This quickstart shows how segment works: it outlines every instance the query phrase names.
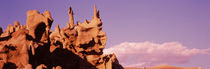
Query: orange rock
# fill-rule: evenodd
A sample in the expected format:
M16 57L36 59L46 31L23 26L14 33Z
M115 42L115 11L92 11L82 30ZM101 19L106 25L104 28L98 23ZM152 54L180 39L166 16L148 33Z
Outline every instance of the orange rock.
M6 32L8 36L9 34L14 32L15 31L13 26L11 25L13 24L9 24L9 25L5 31L5 34Z
M17 31L20 29L20 25L18 21L15 21L14 24L14 30Z
M54 69L62 69L62 67L60 66L56 66L56 68Z
M33 69L32 65L31 64L27 64L24 69Z
M48 39L49 31L52 24L53 20L51 17L51 13L50 15L49 11L46 11L42 14L41 15L38 11L34 10L29 10L27 13L27 17L26 26L29 31L30 29L29 34L30 35L37 41L44 41Z
M47 66L43 64L40 65L35 68L38 69L43 69L47 68Z
M102 22L99 16L99 12L97 10L95 5L94 10L94 14L92 20L89 20L85 19L84 23L80 23L79 21L78 25L74 25L73 11L71 7L69 9L69 21L66 28L60 28L59 25L56 26L54 31L50 31L51 26L53 22L53 20L49 11L46 11L42 14L35 10L30 10L27 12L27 16L26 25L20 25L18 21L15 21L13 26L10 24L7 28L4 33L2 32L0 27L0 53L1 51L0 58L0 68L5 68L34 69L41 69L45 68L54 69L106 69L123 69L123 68L119 63L116 58L114 54L107 55L103 55L103 50L105 47L107 37L106 36L105 32L102 31Z

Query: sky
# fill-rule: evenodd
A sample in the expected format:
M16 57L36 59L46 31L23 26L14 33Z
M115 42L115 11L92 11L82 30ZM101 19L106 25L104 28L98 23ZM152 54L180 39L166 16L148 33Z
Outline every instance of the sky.
M13 24L17 20L21 24L25 25L26 21L26 11L33 9L40 11L41 13L46 10L50 11L54 20L51 30L54 30L54 28L58 23L61 27L65 27L68 20L68 9L71 5L74 13L75 21L79 21L84 22L84 18L90 20L93 15L93 10L95 4L100 12L100 16L102 20L103 24L103 31L105 31L108 37L105 50L103 51L106 53L115 53L120 62L123 66L127 67L131 66L136 67L143 67L157 65L166 64L174 66L189 67L203 67L206 69L210 69L210 59L209 61L210 55L210 0L58 0L54 1L50 0L33 0L35 1L27 0L12 0L14 1L6 0L0 0L0 7L1 8L0 15L0 25L4 30L9 24Z

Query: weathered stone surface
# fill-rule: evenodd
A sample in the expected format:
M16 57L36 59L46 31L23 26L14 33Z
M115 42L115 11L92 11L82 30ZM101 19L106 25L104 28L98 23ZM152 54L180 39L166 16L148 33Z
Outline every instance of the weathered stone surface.
M49 31L51 27L53 20L51 17L51 15L49 11L44 11L43 15L42 13L41 15L37 10L30 10L27 12L27 16L26 27L29 31L30 29L29 34L30 35L37 41L46 41L48 37L49 33Z
M97 10L95 5L94 10L94 15L91 21L85 19L84 23L78 22L78 25L74 24L73 12L71 6L69 9L69 22L67 23L67 27L63 28L60 28L59 25L56 26L54 31L50 31L51 26L53 22L53 20L49 11L46 11L42 14L35 10L30 10L27 12L27 16L26 25L20 25L18 21L14 21L14 25L10 24L7 28L3 34L3 31L1 27L0 30L0 68L13 69L13 68L26 69L41 69L45 68L50 69L123 69L123 68L119 63L116 58L117 57L113 54L105 55L103 54L103 50L105 46L107 37L106 36L105 32L102 31L102 22L99 16L99 12Z
M20 29L20 25L18 21L15 21L14 24L14 30L17 31Z

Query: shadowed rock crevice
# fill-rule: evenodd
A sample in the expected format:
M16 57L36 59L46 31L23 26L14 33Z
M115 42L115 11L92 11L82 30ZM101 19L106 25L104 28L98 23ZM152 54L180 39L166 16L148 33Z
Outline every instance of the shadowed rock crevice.
M35 38L36 36L35 40L37 41L40 41L45 31L46 32L45 27L46 29L46 27L45 23L41 22L43 23L38 24L38 25L35 30Z
M73 12L71 6L69 9L69 22L67 23L67 27L64 28L60 28L59 25L56 26L54 31L50 31L53 21L53 20L49 11L45 11L42 13L40 13L36 10L30 10L27 12L27 16L26 25L20 25L18 21L15 21L13 27L11 23L9 25L5 31L4 33L0 27L0 69L17 69L15 68L22 69L123 69L123 68L119 63L114 54L106 54L108 55L103 54L103 50L105 47L107 38L105 32L102 31L102 22L99 16L99 12L96 8L96 5L94 8L94 14L92 20L89 20L85 19L84 23L78 22L78 25L74 24Z
M13 63L7 62L9 63L4 64L3 68L1 69L16 69L18 67Z
M6 41L10 39L11 38L13 37L10 35L5 37L0 37L0 41Z

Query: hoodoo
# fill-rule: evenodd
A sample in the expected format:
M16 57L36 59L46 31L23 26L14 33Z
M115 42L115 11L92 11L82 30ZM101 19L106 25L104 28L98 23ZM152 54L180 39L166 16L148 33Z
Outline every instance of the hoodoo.
M50 31L53 20L49 11L45 11L41 13L36 10L30 10L27 12L27 16L26 25L20 25L18 21L15 21L14 26L10 24L5 31L4 33L1 27L0 28L0 69L16 69L14 68L23 69L41 69L45 68L50 69L123 69L123 68L119 63L115 55L113 54L105 55L103 54L103 50L105 47L106 42L107 38L105 33L102 29L102 22L99 16L99 10L98 12L95 5L94 8L94 14L92 20L86 20L82 23L78 22L78 24L74 24L73 10L70 6L69 11L69 22L67 23L67 27L63 28L60 28L59 25L56 26L54 31Z

